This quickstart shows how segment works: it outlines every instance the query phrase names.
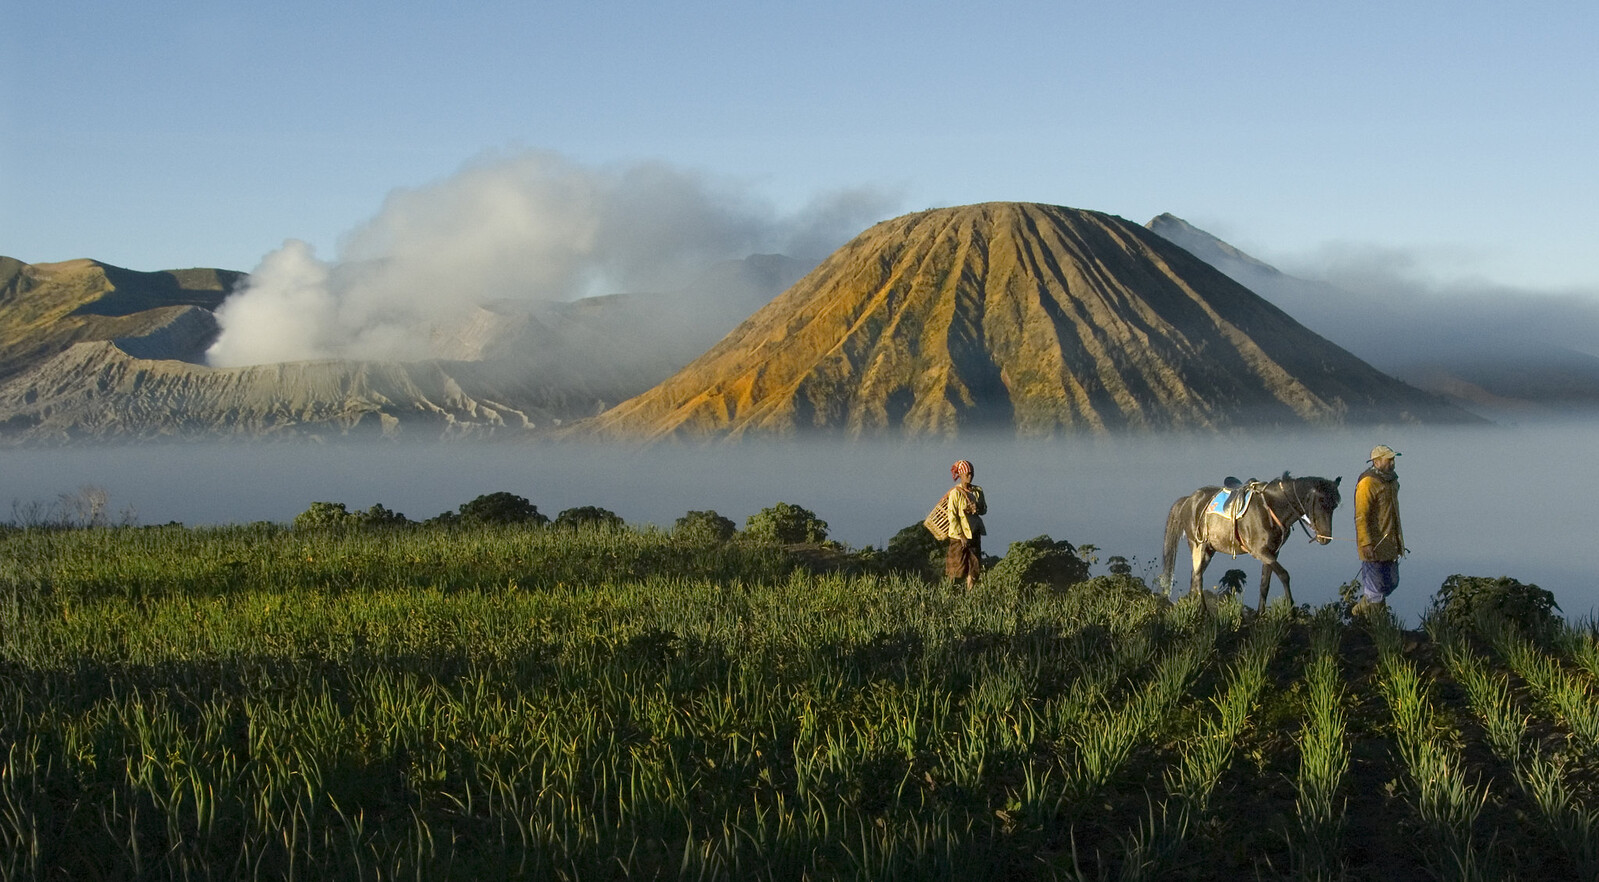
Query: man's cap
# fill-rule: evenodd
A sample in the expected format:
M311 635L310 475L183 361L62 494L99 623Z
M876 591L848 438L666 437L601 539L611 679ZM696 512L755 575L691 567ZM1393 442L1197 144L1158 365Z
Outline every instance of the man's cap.
M1368 462L1380 459L1397 457L1401 454L1386 445L1378 445L1372 449Z

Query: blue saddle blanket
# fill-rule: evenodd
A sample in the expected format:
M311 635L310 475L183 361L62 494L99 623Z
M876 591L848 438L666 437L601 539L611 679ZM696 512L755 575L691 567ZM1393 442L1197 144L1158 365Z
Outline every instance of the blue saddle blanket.
M1240 487L1236 489L1227 488L1221 489L1213 498L1207 509L1208 513L1215 514L1230 518L1236 518L1246 510L1251 497L1253 493L1246 487ZM1235 495L1239 498L1234 499Z

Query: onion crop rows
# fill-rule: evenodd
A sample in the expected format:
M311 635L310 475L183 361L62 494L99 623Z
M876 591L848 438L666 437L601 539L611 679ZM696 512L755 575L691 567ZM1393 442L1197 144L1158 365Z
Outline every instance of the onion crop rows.
M1430 683L1401 650L1401 635L1392 618L1376 617L1369 628L1379 653L1380 678L1378 687L1389 708L1398 748L1411 788L1411 798L1422 825L1432 841L1427 853L1432 870L1441 877L1459 879L1498 878L1487 863L1489 856L1474 829L1488 794L1486 786L1468 778L1458 737L1441 718L1430 694Z
M1339 623L1330 607L1322 609L1310 624L1310 659L1305 669L1306 708L1298 739L1300 762L1297 779L1296 826L1287 837L1292 854L1292 865L1296 878L1311 880L1337 879L1343 875L1340 857L1345 804L1337 795L1350 763L1345 702L1346 689L1338 660Z
M1580 672L1565 669L1558 656L1547 651L1523 634L1511 623L1495 620L1485 620L1477 628L1515 673L1524 680L1537 698L1556 713L1580 749L1591 751L1599 749L1599 696L1595 696L1590 677Z
M1471 651L1467 636L1439 627L1433 633L1452 676L1465 688L1471 707L1486 733L1486 740L1496 756L1511 769L1520 792L1535 805L1543 826L1551 831L1582 878L1599 878L1599 811L1585 807L1574 795L1566 756L1532 743L1528 733L1530 717L1514 693L1508 674L1494 675L1483 657ZM1506 635L1504 623L1484 622L1499 646L1513 647L1520 662L1542 676L1546 689L1550 680L1556 679L1523 640Z
M1483 658L1471 652L1464 635L1440 630L1435 635L1451 674L1464 688L1494 754L1512 770L1517 787L1536 806L1542 822L1554 835L1585 880L1599 876L1599 814L1575 801L1567 779L1564 758L1530 744L1526 733L1529 717L1515 697L1507 675L1493 676Z
M989 581L972 590L877 572L811 572L780 548L735 542L693 545L657 531L481 528L318 533L262 525L212 530L169 528L0 533L0 878L368 879L821 878L1318 878L1489 873L1483 830L1526 810L1538 823L1500 823L1492 854L1525 879L1592 869L1594 752L1549 690L1591 688L1578 631L1544 645L1419 636L1374 622L1375 663L1360 661L1365 629L1344 626L1338 610L1274 606L1258 617L1231 599L1171 606L1132 581L1103 577L1068 588ZM1425 832L1426 862L1369 834L1382 824ZM1385 801L1352 781L1403 780L1403 797ZM1351 824L1350 804L1381 823ZM1461 707L1446 704L1458 681Z
M1241 737L1266 685L1269 666L1290 623L1292 609L1279 602L1258 619L1225 674L1221 694L1211 699L1211 708L1197 714L1197 727L1187 737L1174 762L1166 768L1163 776L1168 798L1157 807L1152 800L1148 817L1126 840L1121 879L1155 879L1164 877L1185 852L1192 827L1210 808L1210 800L1223 774L1232 762L1237 740ZM1212 644L1221 631L1238 627L1238 607L1228 609L1232 616L1215 620L1207 636Z

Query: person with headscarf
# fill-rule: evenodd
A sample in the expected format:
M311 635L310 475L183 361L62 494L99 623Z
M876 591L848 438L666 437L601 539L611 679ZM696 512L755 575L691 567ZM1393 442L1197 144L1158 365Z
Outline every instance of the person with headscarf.
M943 502L948 525L948 547L945 570L947 579L964 580L968 589L974 586L981 574L981 537L987 533L981 517L987 513L986 498L983 489L971 482L975 471L968 460L959 460L950 467L955 486L945 495Z
M1397 500L1398 483L1394 460L1400 454L1385 445L1377 445L1371 452L1370 467L1357 479L1355 500L1356 541L1361 562L1360 577L1362 596L1355 606L1357 610L1383 606L1399 582L1398 560L1406 551L1404 543Z

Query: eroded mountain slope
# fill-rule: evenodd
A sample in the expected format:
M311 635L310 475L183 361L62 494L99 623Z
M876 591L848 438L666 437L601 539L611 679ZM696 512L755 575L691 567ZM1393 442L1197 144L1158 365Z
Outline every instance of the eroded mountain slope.
M1170 242L1129 221L1101 213L1027 203L990 203L905 215L870 228L660 386L572 429L572 433L639 440L825 432L852 436L949 436L987 428L1031 437L1123 429L1225 429L1241 426L1472 420L1470 415L1380 372L1300 325L1285 313Z

